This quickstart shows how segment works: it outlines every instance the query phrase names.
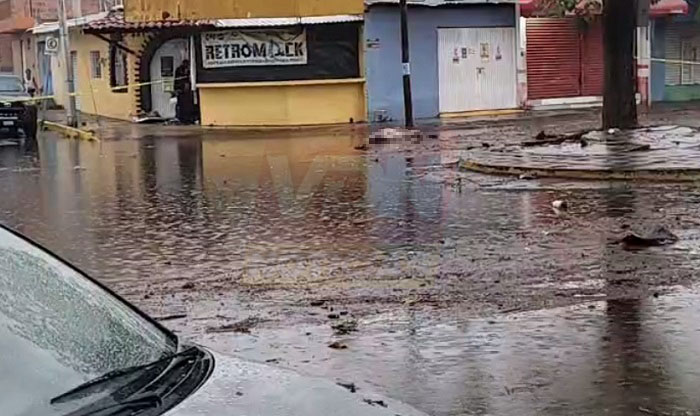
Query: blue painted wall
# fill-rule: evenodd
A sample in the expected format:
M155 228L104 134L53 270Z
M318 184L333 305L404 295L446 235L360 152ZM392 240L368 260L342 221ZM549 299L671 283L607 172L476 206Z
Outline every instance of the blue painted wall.
M656 62L652 61L651 66L651 97L652 101L664 101L665 83L665 64L662 62ZM666 25L664 19L659 19L654 21L651 41L651 57L658 59L665 59L665 33Z
M416 118L432 118L439 115L439 100L437 44L437 29L452 27L513 27L515 23L514 7L510 5L485 5L454 7L412 7L409 11L409 32L414 112ZM387 5L371 6L365 17L366 72L369 102L369 116L371 121L376 110L386 110L388 117L395 121L403 120L402 72L400 46L400 19L398 7ZM366 47L374 43L377 47Z

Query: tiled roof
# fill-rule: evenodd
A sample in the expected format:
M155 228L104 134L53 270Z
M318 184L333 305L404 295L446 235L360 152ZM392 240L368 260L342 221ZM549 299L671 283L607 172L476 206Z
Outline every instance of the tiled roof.
M289 26L305 24L340 23L362 21L364 17L360 15L343 15L283 18L228 19L210 20L191 20L144 22L125 22L123 10L116 10L98 19L87 22L82 26L83 31L96 33L101 32L135 32L176 28L217 28L250 27Z
M103 18L89 22L83 26L84 31L89 32L114 32L118 31L125 32L134 32L175 28L209 27L215 27L216 21L208 20L169 20L150 22L126 22L123 11L116 10L111 12Z

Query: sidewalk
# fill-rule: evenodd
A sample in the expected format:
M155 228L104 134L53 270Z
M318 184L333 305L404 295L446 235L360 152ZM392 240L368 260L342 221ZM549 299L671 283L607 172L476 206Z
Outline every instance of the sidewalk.
M265 136L292 136L308 134L333 135L368 135L375 131L385 128L401 127L399 123L365 124L321 126L277 127L265 128L211 127L192 125L138 124L130 122L85 114L81 114L81 129L94 131L101 139L116 139L127 138L138 139L150 136L173 137L201 137L205 135L209 138L251 138ZM516 131L521 134L536 134L540 131L559 133L596 129L600 128L601 109L582 109L580 110L528 111L521 113L497 116L418 120L416 128L426 133L470 131L487 128L496 130L489 132L487 139L491 140L499 134L507 135ZM677 104L656 104L649 113L640 111L639 122L641 126L658 125L681 125L700 128L700 102ZM65 124L65 113L61 110L48 110L39 117L57 123Z

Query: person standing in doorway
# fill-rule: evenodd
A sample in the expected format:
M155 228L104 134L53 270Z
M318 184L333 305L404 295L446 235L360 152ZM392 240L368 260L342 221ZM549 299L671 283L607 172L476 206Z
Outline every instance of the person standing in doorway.
M27 68L24 75L24 80L25 88L27 92L32 97L34 97L39 88L35 78L32 73L31 69Z
M182 124L192 124L195 120L195 116L194 95L192 89L190 74L190 61L185 59L175 71L175 75L174 88L177 100L176 113L176 117Z

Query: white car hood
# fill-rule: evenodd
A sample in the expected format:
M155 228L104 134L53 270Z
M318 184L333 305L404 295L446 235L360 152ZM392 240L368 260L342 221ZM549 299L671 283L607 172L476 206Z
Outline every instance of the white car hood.
M360 390L353 393L329 381L316 378L306 377L292 371L213 353L215 358L215 368L209 380L192 396L165 415L168 416L326 416L330 415L349 416L425 416L425 414L401 403ZM364 399L374 400L373 404L368 404ZM383 401L380 405L377 400Z

